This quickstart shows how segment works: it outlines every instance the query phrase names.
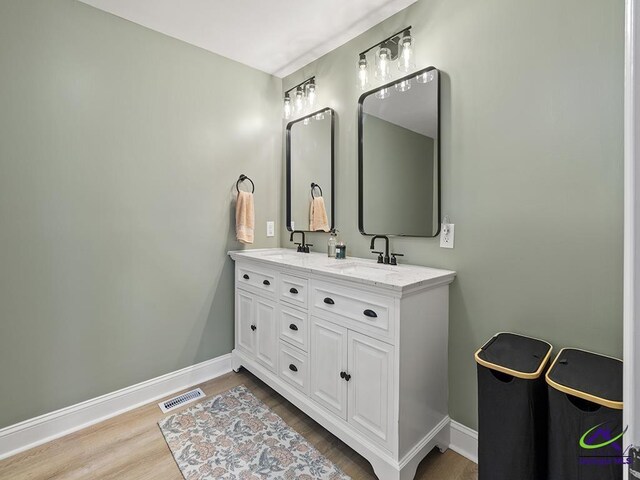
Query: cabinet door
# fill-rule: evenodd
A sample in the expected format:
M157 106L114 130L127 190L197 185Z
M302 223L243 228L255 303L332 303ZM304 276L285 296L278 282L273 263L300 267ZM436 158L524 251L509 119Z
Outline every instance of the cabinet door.
M235 321L236 331L236 347L251 355L255 355L255 339L254 296L236 288L236 317Z
M277 373L278 343L278 337L277 308L275 303L261 298L255 297L255 322L256 328L255 332L256 342L256 359L271 370Z
M393 419L393 405L394 377L393 373L394 351L393 346L359 333L348 331L348 372L351 376L349 383L349 397L348 422L367 436L390 449L392 448L391 427Z
M346 373L347 359L347 329L313 317L310 347L310 385L311 397L334 414L346 420L347 410L347 381L341 377L341 371Z

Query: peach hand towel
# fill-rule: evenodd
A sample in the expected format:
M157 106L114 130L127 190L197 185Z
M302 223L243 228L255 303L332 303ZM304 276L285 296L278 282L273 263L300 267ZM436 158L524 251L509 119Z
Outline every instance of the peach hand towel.
M310 231L320 231L329 232L330 228L329 227L325 204L323 197L318 196L312 199L310 209Z
M254 240L254 226L255 222L254 211L254 195L250 192L240 191L237 196L236 207L236 236L238 241L245 244L252 244Z

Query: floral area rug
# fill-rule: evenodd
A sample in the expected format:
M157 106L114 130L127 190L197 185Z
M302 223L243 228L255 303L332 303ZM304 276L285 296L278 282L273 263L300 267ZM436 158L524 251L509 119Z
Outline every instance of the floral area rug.
M207 480L211 479L248 480L283 479L288 480L341 480L350 479L340 469L320 453L300 435L294 431L244 386L239 386L159 421L160 428L185 479L190 480Z

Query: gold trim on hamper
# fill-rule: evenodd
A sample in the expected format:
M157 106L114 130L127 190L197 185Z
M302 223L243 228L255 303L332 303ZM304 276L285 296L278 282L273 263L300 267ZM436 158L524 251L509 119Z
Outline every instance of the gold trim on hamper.
M560 384L550 379L549 374L565 349L563 348L558 354L554 360L549 370L545 375L546 381L551 387L559 391L597 404L609 408L619 410L623 410L623 402L619 402L606 399L589 394L585 392L579 391ZM621 360L612 357L608 357L619 361ZM589 353L594 353L584 350L580 350ZM575 351L580 349L571 349Z
M521 379L532 380L536 379L540 377L550 357L552 349L551 345L549 344L550 347L540 366L536 372L530 373L522 372L510 369L500 365L494 364L480 358L478 354L482 351L481 347L475 354L475 358L477 363L487 368L501 372Z

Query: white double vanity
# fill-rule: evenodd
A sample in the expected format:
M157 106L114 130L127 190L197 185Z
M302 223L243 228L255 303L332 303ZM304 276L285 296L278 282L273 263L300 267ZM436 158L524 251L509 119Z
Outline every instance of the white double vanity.
M233 352L233 368L237 371L242 365L371 462L379 479L412 479L419 463L430 450L437 446L443 451L448 446L449 422L447 402L448 287L456 272L408 265L381 265L372 260L353 258L338 260L316 253L305 254L286 249L266 249L229 252L235 263L235 348Z

